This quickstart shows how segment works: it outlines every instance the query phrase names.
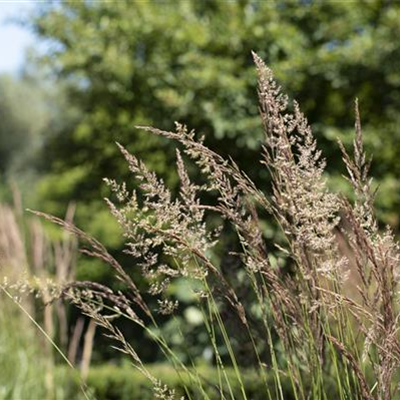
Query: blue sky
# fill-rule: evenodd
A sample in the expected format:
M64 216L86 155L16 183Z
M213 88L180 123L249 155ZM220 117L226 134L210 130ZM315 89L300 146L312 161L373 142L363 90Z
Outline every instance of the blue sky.
M30 10L37 5L39 1L31 0L0 0L0 73L8 72L13 73L17 72L19 68L23 65L25 52L26 48L33 45L34 41L34 37L27 29L12 22L10 19L19 17Z

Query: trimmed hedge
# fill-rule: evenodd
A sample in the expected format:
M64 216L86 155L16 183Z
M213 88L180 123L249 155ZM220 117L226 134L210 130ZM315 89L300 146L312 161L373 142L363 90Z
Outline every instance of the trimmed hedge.
M87 382L90 392L96 400L154 400L154 395L151 383L136 369L130 366L101 365L92 367ZM195 383L191 383L188 375L184 373L179 374L169 365L157 365L147 366L152 374L159 379L170 388L176 390L177 397L185 395L184 384L189 389L192 399L200 400L204 397L199 391ZM261 378L253 371L246 371L242 376L248 400L263 400L268 399L267 390ZM218 400L222 397L216 387L218 380L218 374L216 369L211 367L199 367L198 370L203 382L207 382L204 388L211 400ZM70 399L78 399L82 398L78 378L71 378L65 386ZM232 369L226 369L235 399L242 399L239 382ZM293 396L289 380L283 382L284 396L285 400L292 400ZM226 397L230 399L228 387L224 387ZM271 393L274 393L274 385L271 379Z

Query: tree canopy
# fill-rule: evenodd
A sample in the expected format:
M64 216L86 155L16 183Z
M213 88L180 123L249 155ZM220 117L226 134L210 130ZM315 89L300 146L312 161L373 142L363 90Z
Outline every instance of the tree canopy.
M254 152L262 138L258 120L254 67L251 60L251 50L255 50L273 69L286 90L299 100L303 110L309 118L330 162L335 166L331 172L337 174L340 156L335 141L336 135L349 142L354 118L352 106L355 97L359 98L367 144L375 156L374 173L382 180L382 203L385 221L398 225L396 210L400 203L397 178L400 173L397 123L400 115L400 74L397 61L400 57L399 30L400 7L399 3L375 0L345 2L297 1L264 2L249 0L221 1L136 1L123 0L116 2L67 1L45 3L31 21L31 25L37 34L48 43L46 54L40 60L51 66L57 77L68 82L70 101L81 110L81 117L74 127L48 141L44 169L49 172L48 183L43 185L48 197L58 193L60 202L73 197L88 201L100 195L101 179L105 176L123 176L124 167L114 141L120 141L173 184L175 179L169 168L174 154L167 143L135 129L135 125L151 124L166 129L172 129L174 121L180 121L204 134L209 145L233 157L256 178L263 179L261 170L254 161Z

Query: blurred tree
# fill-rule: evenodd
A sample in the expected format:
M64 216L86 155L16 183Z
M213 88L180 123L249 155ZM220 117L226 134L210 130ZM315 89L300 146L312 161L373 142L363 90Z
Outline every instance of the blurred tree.
M99 196L102 176L122 176L126 169L113 141L117 140L150 163L151 167L175 183L169 168L173 154L170 144L135 129L135 124L150 124L167 129L173 128L173 122L178 119L206 135L208 143L219 151L230 154L257 179L263 179L263 172L253 161L262 136L257 111L254 69L250 53L253 49L268 62L288 91L296 97L313 124L332 167L330 171L337 171L340 157L337 146L332 144L338 135L349 143L353 120L352 104L354 97L359 96L368 144L375 155L375 173L382 181L382 204L386 221L398 225L397 209L400 204L399 178L400 173L397 123L400 117L400 74L398 66L400 55L399 33L400 3L381 0L342 2L284 0L279 2L266 2L251 0L213 1L137 1L121 0L117 2L59 1L44 4L31 21L36 34L48 41L48 51L40 59L52 67L57 76L68 81L70 99L83 113L75 127L48 141L44 169L52 173L43 187L46 197L56 196L61 202L74 197L88 201Z
M47 123L48 116L43 106L42 98L42 94L38 88L33 83L28 80L16 78L10 75L0 75L0 170L4 175L16 169L20 163L24 153L35 145L39 138L39 134Z
M48 82L37 69L31 66L18 75L10 75L6 74L0 75L0 175L3 179L1 183L6 194L9 181L17 182L20 190L26 194L25 201L31 205L33 184L36 180L38 168L42 158L41 147L51 133L58 136L58 132L66 129L67 121L71 119L73 113L73 108L68 106L62 84L55 85L54 81Z

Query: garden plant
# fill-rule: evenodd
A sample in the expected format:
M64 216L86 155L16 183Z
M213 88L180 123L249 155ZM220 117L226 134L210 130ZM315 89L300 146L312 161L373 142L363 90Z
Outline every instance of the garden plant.
M120 285L118 290L95 282L73 281L64 284L54 283L51 293L74 304L99 325L114 342L115 348L130 357L131 363L151 382L154 399L281 399L337 399L390 400L399 397L397 382L400 356L400 338L398 330L400 314L398 294L400 250L392 232L379 226L374 211L374 186L368 175L370 163L364 151L359 110L355 103L355 136L352 154L338 141L353 194L350 199L329 190L324 173L325 163L309 124L296 101L290 102L274 79L272 72L257 55L252 53L258 75L258 92L260 116L265 135L258 168L265 168L269 178L262 187L256 185L233 159L223 157L204 145L204 139L179 122L173 132L151 127L138 128L176 142L177 171L180 179L180 192L175 197L162 181L144 163L118 144L139 189L131 191L129 183L105 179L113 194L106 202L122 230L126 245L125 251L133 260L129 267L118 262L101 243L67 221L39 212L35 213L61 226L79 238L84 253L108 263ZM216 371L215 377L205 376L187 348L187 357L183 360L159 328L160 317L173 319L181 304L170 289L177 280L181 280L201 314L200 322L212 349L212 361ZM180 381L180 387L170 387L142 362L139 350L130 345L118 323L121 317L141 327L161 350ZM239 245L227 255L237 260L239 267L235 274L227 274L216 254L221 251L220 240L223 234ZM236 331L246 337L248 360L254 360L252 372L261 383L254 393L243 356L239 358ZM271 244L266 240L262 221L265 217L273 221L277 231ZM188 171L195 166L200 170L204 179L199 183L192 183ZM138 268L146 285L136 283L132 269ZM241 286L250 288L243 296Z

